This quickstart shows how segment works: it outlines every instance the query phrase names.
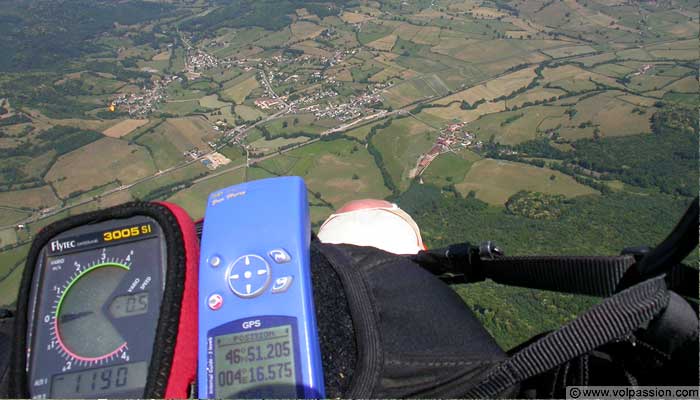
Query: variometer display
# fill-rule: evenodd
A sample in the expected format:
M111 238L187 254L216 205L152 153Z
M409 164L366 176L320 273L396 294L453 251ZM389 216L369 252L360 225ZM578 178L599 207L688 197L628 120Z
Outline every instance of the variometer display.
M28 364L30 394L34 398L142 397L154 342L165 279L165 245L160 227L153 219L141 215L127 219L112 220L68 230L53 238L43 249L37 265L32 288L32 316L27 340L31 344Z

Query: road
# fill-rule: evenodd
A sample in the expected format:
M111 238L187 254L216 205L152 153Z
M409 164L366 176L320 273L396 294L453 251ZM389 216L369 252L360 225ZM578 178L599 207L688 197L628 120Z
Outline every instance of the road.
M263 67L262 69L258 70L261 74L264 85L271 95L272 98L275 98L280 100L285 107L286 108L290 107L289 106L284 99L283 99L276 94L267 78L267 73Z

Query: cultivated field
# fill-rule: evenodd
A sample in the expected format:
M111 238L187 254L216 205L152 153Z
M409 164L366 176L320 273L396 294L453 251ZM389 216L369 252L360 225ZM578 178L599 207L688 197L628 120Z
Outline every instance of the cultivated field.
M540 131L540 124L546 119L554 117L558 118L562 116L565 110L563 107L540 106L528 107L519 110L486 115L468 125L468 129L476 134L477 138L483 141L488 141L493 137L494 141L502 144L513 145L521 143L525 141L535 139Z
M393 48L395 43L397 39L397 35L388 35L384 37L376 40L367 44L368 47L379 50L385 51L389 51Z
M168 174L161 175L156 178L136 185L130 188L129 192L133 197L142 199L151 193L156 191L160 188L180 182L189 181L202 176L207 173L207 168L200 163L194 163ZM162 199L169 197L169 195L165 195L160 197Z
M0 205L7 206L22 207L26 207L34 209L39 209L48 207L56 204L58 200L49 186L48 185L37 188L5 192L0 192Z
M536 88L518 95L512 99L506 100L506 107L520 107L527 103L532 103L544 101L548 101L554 98L555 99L567 93L562 90L551 88Z
M154 130L164 132L170 142L181 151L189 150L195 147L205 151L209 147L206 142L215 138L219 135L206 120L200 117L189 117L183 118L169 119Z
M508 74L498 78L491 80L484 84L479 85L451 95L436 102L436 104L449 104L456 101L465 101L471 104L483 99L490 100L500 96L508 95L515 91L524 87L535 77L534 68L528 68Z
M620 92L609 92L581 100L575 107L577 112L573 119L564 123L565 125L576 126L589 121L599 127L601 136L620 136L651 132L650 121L650 117L654 112L654 108L646 109L637 112L633 111L638 107L613 97Z
M103 131L103 134L108 137L119 138L126 135L130 133L136 129L148 123L150 121L147 119L129 119L120 122L115 125L110 127Z
M101 186L116 180L126 184L156 172L152 160L144 147L128 144L127 142L111 138L103 138L59 158L46 175L46 180L51 183L60 197L64 198L75 191L85 191L97 186Z
M372 158L366 149L350 141L344 140L338 140L331 142L318 142L297 150L287 153L288 157L297 159L288 171L288 175L303 175L310 191L319 192L324 200L332 204L336 209L351 200L366 198L385 198L389 193L388 189L383 185L381 176Z
M592 53L596 51L596 50L589 46L585 45L583 46L567 46L544 50L543 53L544 53L554 58L559 58L575 56L585 54Z
M299 22L293 23L290 27L292 35L292 40L297 41L302 40L311 39L319 35L324 29L324 28L314 23L306 21L301 21Z
M491 102L481 103L476 109L462 110L459 103L454 103L446 107L437 107L425 109L420 115L427 114L439 118L445 123L452 121L471 122L483 115L501 112L505 110L505 101Z
M254 89L258 87L259 85L254 75L245 75L245 79L237 78L236 81L239 81L222 92L221 91L222 98L233 101L237 104L241 104L250 93Z
M0 226L8 225L13 224L25 219L31 215L30 211L25 211L13 208L0 207ZM0 247L2 247L1 243Z
M351 24L360 23L369 19L371 19L371 17L358 13L345 11L341 16L341 19L346 22Z
M277 151L281 147L305 142L309 140L309 137L301 136L302 137L288 138L290 139L279 137L271 140L259 139L249 144L256 153L263 153L268 154Z

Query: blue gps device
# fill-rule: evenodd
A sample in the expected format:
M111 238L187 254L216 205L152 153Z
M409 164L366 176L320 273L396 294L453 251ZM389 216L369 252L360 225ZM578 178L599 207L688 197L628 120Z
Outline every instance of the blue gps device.
M325 398L322 366L312 292L310 265L310 222L305 183L300 177L279 177L244 183L213 192L208 199L202 234L199 274L199 299L198 398Z

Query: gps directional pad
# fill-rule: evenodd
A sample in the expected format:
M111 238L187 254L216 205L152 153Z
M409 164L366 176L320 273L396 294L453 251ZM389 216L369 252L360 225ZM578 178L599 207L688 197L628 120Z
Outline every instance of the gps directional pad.
M263 257L253 254L249 254L240 257L234 261L227 271L226 277L229 286L233 293L242 298L251 298L262 294L269 285L271 281L271 272L269 264Z

